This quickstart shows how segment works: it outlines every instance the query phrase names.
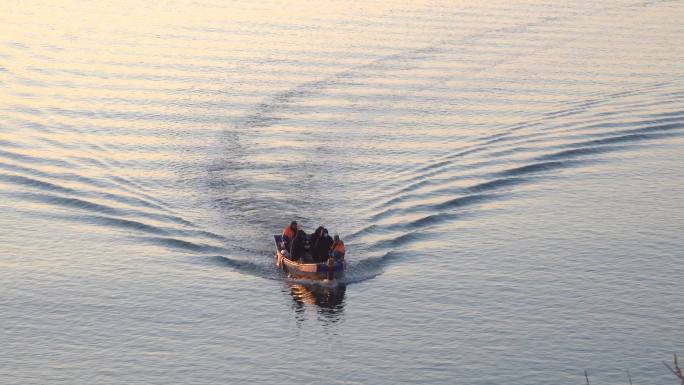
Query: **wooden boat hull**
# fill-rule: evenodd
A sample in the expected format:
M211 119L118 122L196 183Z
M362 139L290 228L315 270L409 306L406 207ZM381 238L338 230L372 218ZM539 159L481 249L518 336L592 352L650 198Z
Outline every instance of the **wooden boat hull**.
M279 235L275 235L276 250L275 261L276 265L288 274L291 278L317 280L336 279L343 276L346 268L344 260L329 260L328 262L316 263L302 263L298 261L293 261L286 257L281 249L282 237Z

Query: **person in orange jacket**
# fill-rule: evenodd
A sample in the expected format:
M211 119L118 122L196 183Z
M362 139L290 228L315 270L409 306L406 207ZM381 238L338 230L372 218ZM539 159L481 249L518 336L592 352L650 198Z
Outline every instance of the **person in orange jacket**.
M289 250L290 248L291 241L293 240L295 235L297 231L297 222L293 220L290 224L283 229L282 236L283 241L285 250Z
M333 239L333 243L331 247L330 252L331 256L336 259L343 259L345 255L346 251L344 243L339 237L339 235L335 234Z

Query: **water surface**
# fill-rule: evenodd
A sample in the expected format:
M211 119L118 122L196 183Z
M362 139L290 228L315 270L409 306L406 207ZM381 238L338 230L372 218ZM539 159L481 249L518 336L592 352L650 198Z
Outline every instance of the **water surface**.
M606 3L524 2L455 3L451 2L288 2L58 2L0 4L0 322L3 330L0 375L7 384L429 383L496 384L578 384L587 368L593 383L626 384L628 370L634 383L675 384L661 362L682 349L684 216L684 3L675 1L618 1ZM289 280L273 267L272 235L294 218L311 231L321 223L347 240L349 272L345 280L327 286Z

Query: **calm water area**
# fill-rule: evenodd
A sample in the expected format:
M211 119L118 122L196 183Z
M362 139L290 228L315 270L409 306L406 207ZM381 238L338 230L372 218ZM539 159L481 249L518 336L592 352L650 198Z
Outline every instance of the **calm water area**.
M596 384L654 384L677 384L662 363L684 347L684 1L412 1L142 1L0 1L0 383L5 384L584 384L584 369ZM292 280L275 268L272 237L294 218L310 232L321 223L347 242L346 278L330 284Z

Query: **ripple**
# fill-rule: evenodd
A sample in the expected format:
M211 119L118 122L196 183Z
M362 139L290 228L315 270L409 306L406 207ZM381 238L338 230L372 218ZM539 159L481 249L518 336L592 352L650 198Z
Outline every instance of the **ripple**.
M653 17L673 5L652 3L653 15L640 2L581 5L544 3L493 4L484 12L445 4L426 7L369 7L369 14L346 10L306 19L301 14L285 21L271 17L256 21L239 14L230 26L211 17L205 23L167 26L141 25L139 30L112 30L106 22L88 33L47 34L41 40L10 38L0 49L7 84L4 127L0 135L0 180L18 205L41 203L40 210L74 209L68 220L107 229L156 235L139 241L190 254L225 254L229 261L237 252L264 254L263 239L293 216L307 223L334 223L358 249L356 269L368 268L370 278L395 261L398 251L431 237L421 233L463 222L518 199L518 192L534 190L573 169L586 169L632 150L647 151L657 144L680 138L683 131L682 86L676 54L667 38L679 27L638 23L641 17ZM272 273L230 262L225 265L247 274L270 277ZM19 26L28 16L17 15L8 25ZM363 258L385 252L375 265ZM16 65L21 55L31 55L27 65ZM211 9L225 10L226 5L212 4Z

